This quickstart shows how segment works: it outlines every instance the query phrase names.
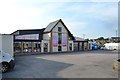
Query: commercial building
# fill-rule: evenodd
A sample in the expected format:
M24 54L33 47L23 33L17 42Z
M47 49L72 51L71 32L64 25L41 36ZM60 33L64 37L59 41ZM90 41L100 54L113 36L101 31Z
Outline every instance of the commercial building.
M51 52L60 52L75 51L74 46L77 42L78 44L77 47L81 47L79 46L80 42L79 40L77 41L76 40L72 33L71 33L61 19L58 20L53 22L51 22L46 28L40 29L18 30L12 33L13 36L14 34L14 52L17 53L36 53ZM82 41L82 45L84 44L83 42L87 42L88 44L88 41ZM80 49L83 50L85 49ZM87 46L86 48L88 48ZM78 49L77 51L79 51Z

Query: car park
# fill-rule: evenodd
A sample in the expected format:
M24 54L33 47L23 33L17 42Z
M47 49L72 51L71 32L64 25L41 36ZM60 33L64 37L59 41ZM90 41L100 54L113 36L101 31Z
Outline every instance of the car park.
M113 66L113 70L118 71L120 71L120 59L116 60L114 60Z

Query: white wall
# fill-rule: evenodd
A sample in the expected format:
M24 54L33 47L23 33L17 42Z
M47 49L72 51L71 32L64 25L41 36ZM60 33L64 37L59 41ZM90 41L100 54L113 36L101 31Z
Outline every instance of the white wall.
M2 47L2 51L3 51L12 55L13 57L13 36L11 35L0 35L0 50L1 48ZM1 36L2 36L2 37L1 38ZM1 42L2 42L2 43L1 44ZM2 45L2 46L1 46L1 45Z
M2 50L7 53L10 53L13 57L13 36L11 35L3 35L2 40L3 40L2 43L2 48L3 46Z
M1 55L2 47L2 35L0 33L0 61L2 61L2 53ZM2 74L0 74L0 79L2 80ZM1 64L0 66L1 68Z
M0 51L2 51L2 35L0 33Z

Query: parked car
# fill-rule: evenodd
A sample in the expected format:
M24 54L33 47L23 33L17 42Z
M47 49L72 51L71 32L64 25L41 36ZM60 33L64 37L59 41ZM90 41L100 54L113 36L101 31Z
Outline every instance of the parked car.
M120 71L120 59L116 60L114 60L113 67L114 70L116 71Z
M1 63L0 67L0 71L3 73L7 72L13 69L15 65L15 62L13 57L9 54L2 51L1 53L0 51L0 65Z
M98 43L92 42L92 50L96 50L100 48L97 44Z

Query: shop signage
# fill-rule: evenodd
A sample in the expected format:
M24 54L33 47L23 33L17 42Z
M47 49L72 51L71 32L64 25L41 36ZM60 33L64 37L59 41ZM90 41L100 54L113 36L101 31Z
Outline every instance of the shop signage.
M15 40L39 40L39 34L29 34L25 35L21 35L15 36Z
M58 45L58 40L57 36L53 35L52 38L53 43L53 47L57 47Z
M65 47L67 46L67 37L68 36L64 35L62 37L62 46Z

